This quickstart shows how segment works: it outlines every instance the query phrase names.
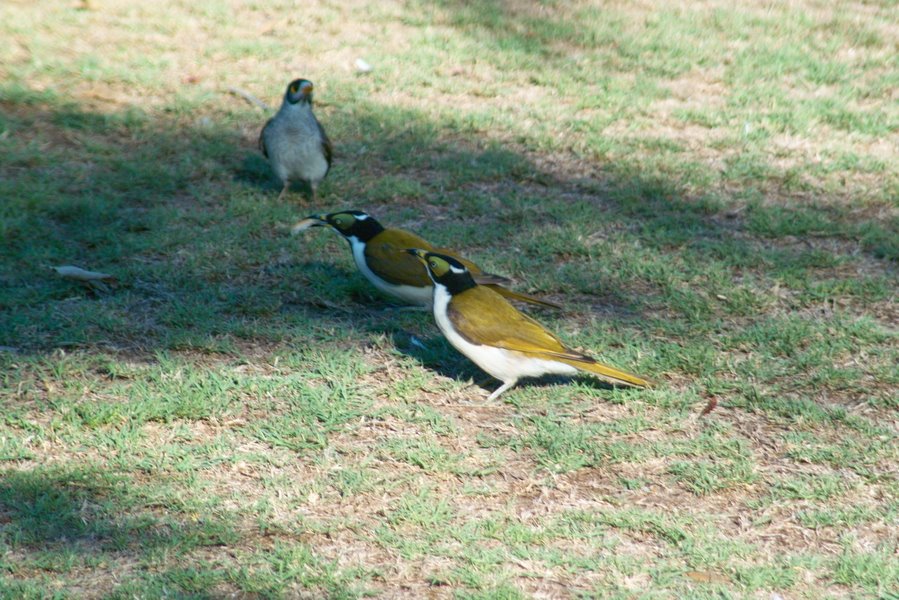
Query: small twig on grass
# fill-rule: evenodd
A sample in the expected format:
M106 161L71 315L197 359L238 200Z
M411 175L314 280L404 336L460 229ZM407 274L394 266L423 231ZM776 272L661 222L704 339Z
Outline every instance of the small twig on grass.
M271 110L271 107L261 100L248 92L236 87L230 86L226 91L234 95L241 97L249 103L252 104L265 111Z

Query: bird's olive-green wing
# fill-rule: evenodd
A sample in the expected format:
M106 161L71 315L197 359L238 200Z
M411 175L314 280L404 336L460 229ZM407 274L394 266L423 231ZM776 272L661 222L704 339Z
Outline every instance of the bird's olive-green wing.
M432 247L428 242L409 232L399 229L386 229L367 242L365 250L366 261L370 269L381 278L390 283L397 285L409 285L417 287L430 287L432 283L423 264L414 256L405 251L410 248L418 248L431 251Z
M561 340L536 321L519 311L500 295L487 287L476 286L452 297L448 309L448 316L459 334L473 343L498 347L548 358L562 358L579 361L591 359L566 347Z

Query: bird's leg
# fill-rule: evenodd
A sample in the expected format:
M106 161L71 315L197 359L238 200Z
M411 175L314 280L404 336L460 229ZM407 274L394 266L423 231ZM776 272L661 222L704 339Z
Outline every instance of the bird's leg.
M278 201L281 201L283 198L287 193L289 189L290 183L289 181L284 181L282 190L281 191L278 197Z
M511 388L517 383L517 379L512 379L512 380L504 382L502 386L501 386L491 394L488 396L487 400L488 402L494 400L498 397L504 392Z
M311 202L314 207L317 199L318 201L318 195L315 189L317 186L310 181L309 184L309 202Z

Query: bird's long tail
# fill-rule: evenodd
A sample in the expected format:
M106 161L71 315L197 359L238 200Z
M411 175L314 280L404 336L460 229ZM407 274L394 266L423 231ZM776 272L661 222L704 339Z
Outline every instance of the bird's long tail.
M561 310L563 308L560 305L525 294L516 292L497 284L487 284L484 286L491 289L505 298L529 303Z
M650 382L632 374L617 369L594 361L585 361L563 360L563 362L582 370L587 371L613 383L645 388L651 386Z

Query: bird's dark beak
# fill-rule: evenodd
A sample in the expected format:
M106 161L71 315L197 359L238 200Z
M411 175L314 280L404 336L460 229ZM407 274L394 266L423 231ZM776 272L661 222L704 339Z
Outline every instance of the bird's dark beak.
M426 251L424 250L413 248L406 249L407 253L412 255L419 259L420 261L425 262Z
M312 227L329 225L324 215L312 215L292 225L291 231L291 235L296 235L303 231Z
M313 84L310 83L306 85L301 89L301 93L305 96L309 96L313 91Z

